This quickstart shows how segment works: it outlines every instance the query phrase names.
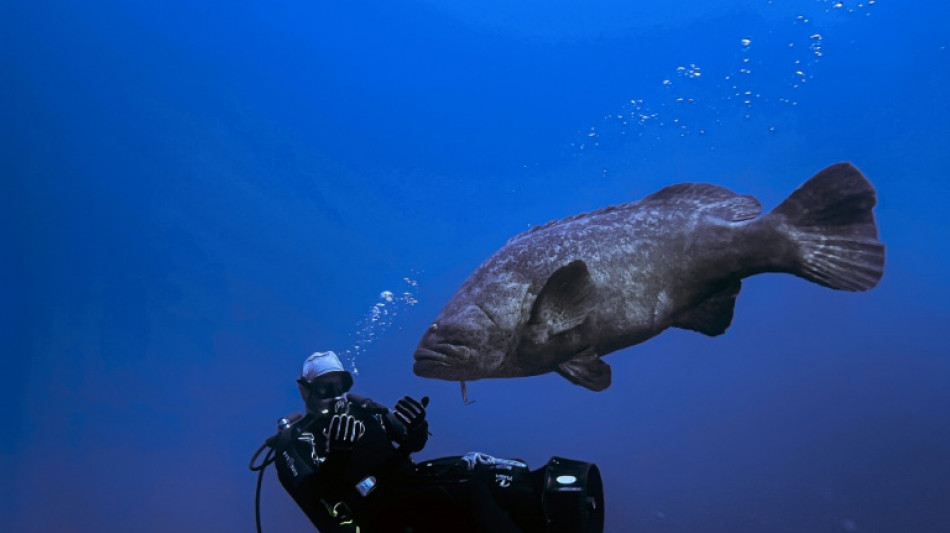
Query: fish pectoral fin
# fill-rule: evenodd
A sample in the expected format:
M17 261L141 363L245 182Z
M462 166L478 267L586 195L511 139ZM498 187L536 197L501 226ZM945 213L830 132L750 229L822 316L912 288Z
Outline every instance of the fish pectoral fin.
M611 368L591 349L589 349L558 365L557 372L571 382L594 391L602 391L611 385Z
M572 329L583 324L595 306L595 287L585 262L581 260L575 260L554 272L548 279L538 295L532 309L529 324L546 329L549 337Z
M526 341L535 346L544 346L549 340L551 331L550 328L543 324L530 324L524 327L521 335L522 341Z
M673 323L674 327L691 330L710 336L716 336L725 332L730 325L734 314L735 302L741 288L741 281L735 280L696 306L679 315Z

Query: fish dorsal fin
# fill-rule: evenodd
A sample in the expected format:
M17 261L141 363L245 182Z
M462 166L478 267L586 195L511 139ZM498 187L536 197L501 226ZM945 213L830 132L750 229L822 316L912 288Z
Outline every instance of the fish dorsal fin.
M701 210L728 221L739 221L752 219L760 215L762 210L760 202L754 197L747 195L740 195L730 190L720 186L703 183L683 183L666 187L642 199L638 204L645 205L653 204Z
M695 331L710 336L716 336L726 332L733 318L735 302L741 288L741 281L736 280L686 312L680 314L673 323L674 327Z
M701 210L709 212L725 220L734 221L750 220L761 214L761 205L757 199L748 195L740 195L726 188L710 184L700 183L683 183L666 187L637 201L614 205L591 211L553 220L533 227L509 239L506 244L510 244L522 238L551 227L557 224L568 223L576 220L634 208L650 203Z
M530 229L516 235L508 240L505 244L509 244L531 234L541 231L557 224L568 223L576 220L605 214L626 209L637 204L639 202L631 202L622 204L612 205L592 211L569 216L561 219L555 219L543 224L535 226Z
M546 336L553 336L581 325L593 309L595 287L585 262L581 260L575 260L554 272L548 279L539 293L531 312L529 324L540 327L545 330Z

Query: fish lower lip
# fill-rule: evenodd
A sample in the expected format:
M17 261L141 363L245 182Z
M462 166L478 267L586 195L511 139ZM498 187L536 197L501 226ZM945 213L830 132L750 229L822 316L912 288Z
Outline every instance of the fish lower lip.
M464 361L470 358L471 354L471 350L464 346L458 346L453 344L441 343L430 348L417 348L414 354L415 361L438 362L447 365Z
M417 349L413 356L416 362L437 363L448 366L446 359L448 359L447 355L442 353L426 349Z

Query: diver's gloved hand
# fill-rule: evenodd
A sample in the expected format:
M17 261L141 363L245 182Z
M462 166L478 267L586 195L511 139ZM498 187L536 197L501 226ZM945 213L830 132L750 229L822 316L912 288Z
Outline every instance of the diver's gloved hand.
M396 403L394 410L394 414L405 426L407 430L411 432L420 427L424 424L426 415L425 408L428 404L428 397L423 397L421 402L407 396L405 396Z
M353 449L358 441L366 431L363 422L348 414L333 416L326 431L328 453L349 451Z

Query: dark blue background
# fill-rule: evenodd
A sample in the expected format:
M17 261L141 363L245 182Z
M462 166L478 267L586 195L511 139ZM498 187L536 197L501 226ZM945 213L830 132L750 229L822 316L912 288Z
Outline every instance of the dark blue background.
M923 0L833 3L828 1L634 2L449 1L80 3L36 0L0 6L0 152L4 288L0 515L6 531L245 531L253 529L254 477L245 466L278 417L300 408L293 380L313 349L347 350L382 290L403 291L403 276L419 280L418 305L398 308L390 330L370 324L375 340L359 357L356 391L389 404L404 394L429 395L432 438L420 458L479 451L524 459L538 467L554 454L596 462L605 473L608 532L950 532L950 381L947 193L950 129L947 7ZM420 379L411 374L411 353L422 332L464 277L514 233L546 220L640 197L670 183L703 180L757 196L769 209L824 165L843 160L855 162L879 189L878 223L889 254L881 286L866 294L837 293L788 276L762 276L746 281L730 332L716 339L678 330L606 358L615 370L612 388L591 393L554 376L470 383L474 405L462 406L457 384ZM262 499L265 531L305 530L308 522L269 475ZM631 100L643 100L645 124L631 120ZM701 67L699 79L676 73L691 64Z

